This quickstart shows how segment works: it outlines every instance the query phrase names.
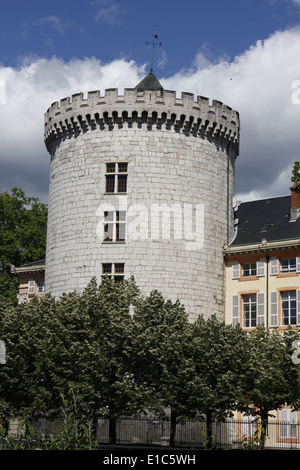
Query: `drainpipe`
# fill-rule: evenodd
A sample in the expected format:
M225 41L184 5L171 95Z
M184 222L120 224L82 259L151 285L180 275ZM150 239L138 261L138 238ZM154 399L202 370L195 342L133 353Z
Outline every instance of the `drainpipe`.
M266 328L269 329L269 259L270 259L269 255L266 255L266 262L267 260L266 269Z

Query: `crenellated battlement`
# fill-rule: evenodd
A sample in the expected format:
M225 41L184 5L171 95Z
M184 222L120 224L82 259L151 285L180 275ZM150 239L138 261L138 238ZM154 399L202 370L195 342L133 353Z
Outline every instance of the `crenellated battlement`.
M182 92L180 98L176 98L176 91L166 90L144 90L140 91L135 88L126 88L123 95L118 95L118 88L106 89L102 97L99 90L88 92L86 97L81 93L74 94L52 104L44 115L44 135L46 147L50 153L53 141L65 136L99 128L101 129L137 125L137 127L145 126L170 129L190 135L208 136L221 139L235 145L238 155L240 123L238 112L219 101L213 100L211 105L208 98L197 95L196 102L192 93Z

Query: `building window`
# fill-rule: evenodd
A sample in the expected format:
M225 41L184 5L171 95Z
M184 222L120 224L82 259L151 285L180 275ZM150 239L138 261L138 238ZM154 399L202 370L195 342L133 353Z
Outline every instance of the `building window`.
M298 422L297 415L297 411L292 409L284 408L280 410L279 411L279 438L282 439L297 439L297 428Z
M126 211L120 211L112 212L114 211L104 212L104 235L103 242L125 242L126 234Z
M256 263L248 263L242 265L242 276L245 277L256 276L257 274L257 267Z
M106 193L127 193L127 171L128 163L107 163L106 166L106 190L105 188Z
M292 325L296 325L297 323L297 310L296 291L294 290L292 291L283 291L281 294L282 317L282 324L283 326Z
M37 289L38 293L44 293L45 289L45 284L42 280L40 283L39 281L37 285L38 287Z
M252 327L256 327L256 315L257 309L256 298L256 294L251 294L247 295L243 295L243 327L246 328Z
M294 259L288 259L282 260L280 265L281 267L281 273L285 273L296 272L296 258L292 258Z
M123 263L106 263L102 264L102 276L108 276L109 278L113 278L115 282L122 282L124 281L125 271L125 264Z
M264 324L264 293L259 293L257 294L246 294L242 295L243 319L243 328L253 328L261 324Z
M28 284L28 294L30 295L34 295L35 293L35 281L29 281Z

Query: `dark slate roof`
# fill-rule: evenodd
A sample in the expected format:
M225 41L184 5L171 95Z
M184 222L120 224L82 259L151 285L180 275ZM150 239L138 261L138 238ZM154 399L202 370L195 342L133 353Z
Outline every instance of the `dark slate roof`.
M234 246L260 243L262 239L266 239L268 243L283 240L300 239L300 217L295 221L290 221L291 199L291 195L284 196L242 203L239 205L236 216L238 220L237 233L236 237L230 246Z
M160 83L157 79L153 72L150 72L136 87L137 90L163 90L163 88Z

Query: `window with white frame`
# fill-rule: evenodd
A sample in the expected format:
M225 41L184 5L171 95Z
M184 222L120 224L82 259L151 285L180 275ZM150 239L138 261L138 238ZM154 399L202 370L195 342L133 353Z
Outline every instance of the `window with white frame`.
M265 260L263 259L258 260L258 261L250 263L243 263L242 265L238 262L233 263L232 266L232 279L239 279L240 277L241 276L246 278L249 277L255 277L264 276L265 274ZM241 269L240 270L240 265L243 268Z
M298 420L297 411L292 409L286 408L284 408L279 411L279 438L282 439L297 439L297 430Z
M256 262L254 263L247 263L242 265L242 276L245 277L256 276L257 272L257 269Z
M281 292L281 302L282 320L282 324L283 326L292 325L296 325L297 323L297 306L296 293L295 289L290 291L285 291Z
M300 290L296 290L288 290L277 292L270 292L270 326L275 327L279 326L279 312L281 312L281 326L287 326L300 325Z
M280 265L280 269L281 273L287 273L296 272L296 258L291 258L293 259L287 259L281 260Z
M125 271L125 263L103 263L102 266L102 276L108 276L109 278L113 278L115 282L122 282L124 281Z
M106 163L106 185L105 189L106 193L127 193L127 177L128 163Z
M265 320L264 315L265 308L264 303L264 293L255 293L251 294L242 294L242 328L254 328L264 323Z
M30 295L34 295L35 293L35 282L36 281L32 280L28 282L28 294Z
M104 213L104 229L103 242L125 242L126 236L126 211L108 211Z

